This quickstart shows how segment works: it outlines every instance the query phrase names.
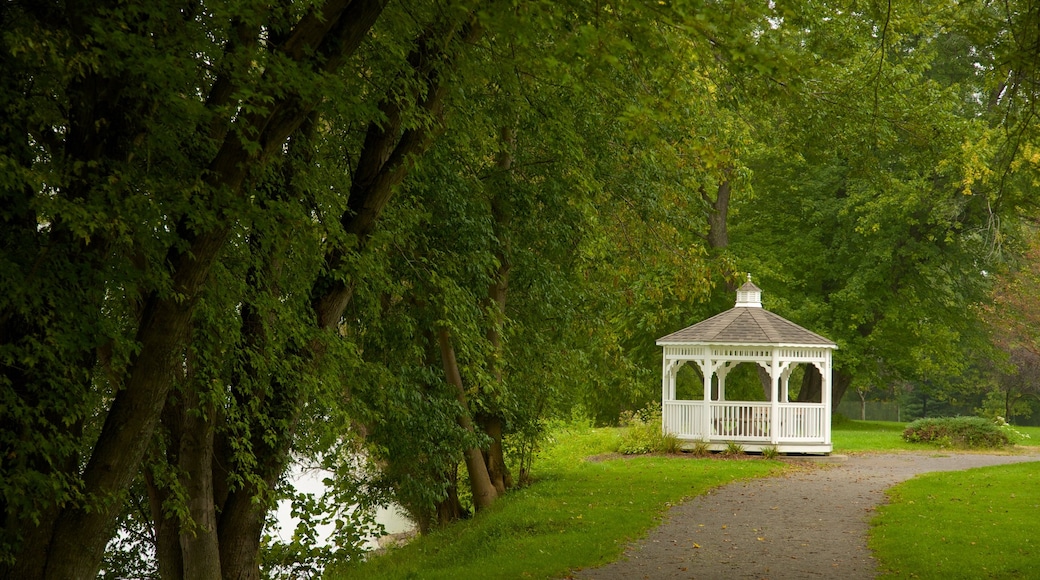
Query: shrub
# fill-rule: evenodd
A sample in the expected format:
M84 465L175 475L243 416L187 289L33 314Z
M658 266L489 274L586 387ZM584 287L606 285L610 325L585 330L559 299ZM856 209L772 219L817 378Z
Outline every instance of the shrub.
M744 446L739 443L731 441L727 443L726 448L724 452L727 455L739 455L744 454L745 451Z
M1007 433L994 422L978 417L945 417L941 418L923 418L910 423L903 432L903 440L913 443L931 443L941 447L986 448L1003 447L1013 444Z
M1003 431L1013 445L1023 443L1031 437L1028 434L1021 432L1016 429L1001 416L996 416L994 422L1001 431Z
M695 456L699 457L703 457L711 455L711 450L708 443L703 441L697 441L692 444L692 447L688 448L688 452Z
M772 446L766 447L762 449L762 454L763 458L772 460L777 458L779 456L779 452L777 446L773 445Z
M643 454L655 452L676 453L681 450L681 443L677 437L670 433L664 433L662 429L662 417L660 403L651 403L648 407L634 413L629 411L622 413L619 422L625 429L617 448L618 452L626 455Z

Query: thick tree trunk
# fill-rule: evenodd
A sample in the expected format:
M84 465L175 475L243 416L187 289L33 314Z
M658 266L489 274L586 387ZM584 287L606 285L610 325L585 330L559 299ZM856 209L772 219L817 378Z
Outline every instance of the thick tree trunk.
M28 579L40 577L87 578L95 576L121 505L117 498L130 486L149 445L187 341L187 334L196 300L225 241L229 226L223 224L210 231L180 231L184 244L169 252L172 275L171 290L148 297L135 338L139 347L105 417L104 424L82 476L85 504L71 504L53 518L45 514L37 526L24 521L25 540L13 566L0 566L0 575ZM224 194L237 195L248 173L280 148L286 137L295 130L314 103L304 103L299 95L288 92L259 107L265 112L243 115L233 122L241 127L239 131L219 130L228 136L210 164L203 168L208 185ZM271 48L295 60L307 62L329 72L358 47L384 6L381 0L328 0L319 8L303 16L282 46ZM102 132L99 141L122 142L97 119L97 123L81 123L77 125ZM243 135L256 139L261 144L261 153L246 150ZM208 454L203 450L192 459L194 465L204 465ZM200 494L211 488L203 478L194 481ZM206 434L198 444L205 448L210 435ZM105 121L123 119L119 114ZM195 555L212 552L208 547ZM228 85L217 81L214 88Z
M263 501L263 491L253 484L248 485L231 493L225 505L219 521L219 537L220 559L224 577L228 580L259 580L259 550L264 521L268 508L267 502Z
M491 483L500 496L513 486L513 479L505 463L502 441L503 435L503 419L499 416L484 414L478 414L476 420L478 425L484 433L490 437L491 441L488 449L484 451L484 458Z
M841 370L834 370L832 375L833 379L831 403L833 410L837 408L851 383L853 378L851 374Z
M177 353L182 353L199 289L204 282L226 237L226 230L198 236L190 246L191 250L174 259L176 296L188 296L187 300L154 297L146 307L138 338L140 349L133 363L124 389L116 395L83 476L85 493L95 498L113 498L129 488L146 452L177 368ZM63 578L92 577L96 575L117 516L122 507L120 502L108 499L89 506L76 506L63 512L55 524L49 546L30 546L49 554L45 575Z
M728 207L731 196L731 185L728 177L732 170L725 170L726 178L719 183L713 199L702 189L702 197L711 206L708 215L708 224L709 228L707 238L709 248L720 249L728 247L728 230L727 226L728 214Z
M156 543L156 557L159 576L162 580L184 580L183 559L179 539L180 535L179 526L176 516L168 515L163 508L164 503L171 499L171 495L166 487L162 487L155 481L146 465L145 474L153 531ZM151 461L164 461L154 457Z
M771 383L771 378L768 371L760 365L755 364L758 379L763 392L763 397L765 401L770 401L772 388Z
M267 513L271 506L271 491L288 465L290 451L302 403L300 389L295 385L283 385L276 380L271 383L271 395L252 401L263 408L258 415L248 418L250 438L244 442L255 459L255 465L236 465L230 454L223 460L231 467L231 477L239 478L238 485L229 485L220 507L218 526L219 557L223 578L230 580L260 580L259 564L262 533ZM241 405L248 406L246 400L260 396L247 388L237 394Z
M182 526L179 539L183 560L183 570L185 578L205 580L219 580L222 576L217 530L217 520L215 511L212 472L215 411L209 403L200 408L198 396L193 396L190 401L194 409L184 414L184 429L180 443L180 472L184 474L182 485L188 500L188 513L193 525L187 529Z
M822 402L822 376L815 366L811 365L806 365L798 395L797 402L813 402L818 403Z
M448 483L446 496L436 504L436 523L439 527L443 527L457 521L463 517L464 511L458 496L458 487L457 483L458 477L457 470L453 469L444 476ZM421 533L426 533L430 531L428 526L425 531L421 531Z
M254 476L265 484L258 487L250 483L227 494L220 520L220 557L225 579L254 580L259 577L258 563L260 542L267 506L263 499L287 466L293 428L301 408L299 393L274 384L271 390L280 400L272 402L271 416L276 424L283 421L290 426L290 432L271 435L263 424L256 423L251 430L256 436L252 444L255 454L263 458ZM390 198L395 187L401 183L410 168L414 156L422 153L429 146L431 135L430 127L404 128L404 104L388 97L380 107L387 118L371 123L353 176L347 210L342 216L344 231L354 234L358 241L357 247L332 253L327 260L327 270L332 273L348 251L363 250L380 214ZM439 38L425 37L409 59L418 78L427 84L426 90L416 90L414 96L417 105L439 120L446 91L435 71L450 55L443 51L455 34L452 28ZM352 295L353 288L350 283L334 278L322 278L315 285L313 307L317 327L322 330L336 330ZM321 362L325 348L316 339L304 351L293 353L299 360L299 372L305 373Z
M491 506L497 498L498 494L491 480L481 450L475 445L464 450L464 456L470 481L474 505L478 511ZM458 422L461 427L471 433L475 433L470 417L464 388L448 330L444 328L439 328L437 334L445 373L448 383L453 386L462 409L458 417Z

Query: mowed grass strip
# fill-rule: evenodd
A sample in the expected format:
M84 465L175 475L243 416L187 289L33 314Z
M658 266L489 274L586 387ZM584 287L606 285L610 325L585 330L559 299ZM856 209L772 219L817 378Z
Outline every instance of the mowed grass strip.
M907 424L900 422L850 420L845 418L836 418L832 423L833 453L868 452L927 451L940 449L934 445L907 442L902 439L902 434ZM1040 427L1013 427L1017 431L1029 437L1018 443L1017 447L1033 447L1040 446ZM973 452L991 453L995 452L1014 451L1014 449L1006 450L978 449ZM1034 451L1029 448L1024 451Z
M1037 525L1040 520L1040 463L1023 463L1012 465L981 468L964 471L925 474L892 488L888 493L891 503L880 507L878 514L872 522L869 544L878 560L883 578L1037 578L1037 563L1040 559L1040 538L1037 534Z
M556 432L554 443L535 465L536 481L528 487L509 494L488 511L470 520L430 534L364 563L328 571L327 578L389 578L458 579L467 578L551 578L565 575L569 570L597 566L617 559L628 542L642 537L659 522L667 507L727 482L777 473L789 467L780 462L757 459L698 459L685 456L658 456L614 457L589 461L588 457L613 451L618 435L615 429L587 429Z
M921 450L923 445L910 443L902 440L902 434L907 424L901 422L867 421L850 420L836 417L832 422L832 441L834 453L842 453L864 451L876 451L880 452L895 451Z

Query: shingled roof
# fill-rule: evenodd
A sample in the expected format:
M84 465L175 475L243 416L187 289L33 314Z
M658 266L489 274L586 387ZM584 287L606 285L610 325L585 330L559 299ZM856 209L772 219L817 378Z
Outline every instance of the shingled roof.
M822 346L837 347L834 342L785 319L778 315L761 308L761 290L749 280L737 290L738 299L735 307L703 321L658 339L657 345L674 344L757 344Z

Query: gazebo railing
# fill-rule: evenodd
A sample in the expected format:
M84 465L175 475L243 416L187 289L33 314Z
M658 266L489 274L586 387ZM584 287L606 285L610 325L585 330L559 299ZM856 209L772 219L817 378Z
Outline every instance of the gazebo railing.
M823 441L825 437L825 409L822 404L814 403L781 403L779 410L780 414L778 441L797 441L816 440Z
M702 401L681 400L665 402L662 409L663 429L683 439L703 440L704 414L707 407L710 414L708 424L710 430L708 440L714 442L731 440L768 443L771 439L770 426L772 404L767 402L713 401L706 404ZM777 442L824 443L826 437L825 432L826 409L822 403L779 403Z
M770 403L740 402L724 402L711 402L711 438L770 441Z
M681 438L700 438L702 434L704 406L702 401L681 400L665 402L662 409L662 416L663 426L665 430Z

